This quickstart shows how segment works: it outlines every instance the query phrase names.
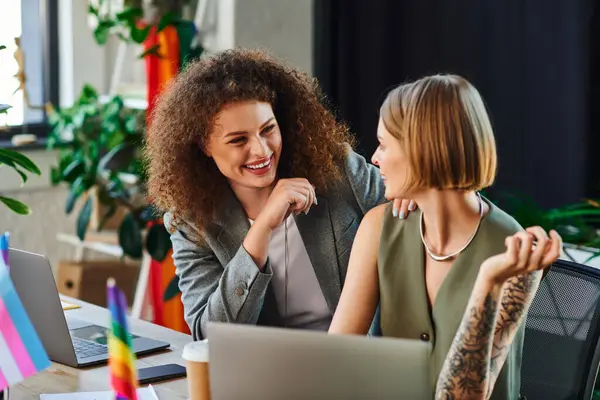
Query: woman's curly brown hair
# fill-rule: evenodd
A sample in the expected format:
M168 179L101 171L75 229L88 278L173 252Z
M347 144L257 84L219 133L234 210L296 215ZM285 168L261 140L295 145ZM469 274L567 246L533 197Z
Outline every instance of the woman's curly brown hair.
M323 97L315 81L306 75L272 58L262 51L237 49L226 51L213 57L194 61L170 83L155 105L146 143L146 152L149 194L156 207L164 211L171 211L176 219L183 218L193 221L200 230L213 218L215 209L227 182L214 163L200 148L207 142L216 114L228 103L251 100L265 101L271 104L282 133L283 148L278 170L279 177L304 177L321 191L341 177L340 162L348 151L345 143L353 144L353 138L344 124L338 122L325 106Z

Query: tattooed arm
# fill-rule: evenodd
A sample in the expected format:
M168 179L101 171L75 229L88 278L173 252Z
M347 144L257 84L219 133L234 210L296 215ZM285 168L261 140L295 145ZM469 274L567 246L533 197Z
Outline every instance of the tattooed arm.
M488 280L480 276L475 285L460 326L455 337L438 378L436 394L435 398L447 400L462 399L485 399L488 388L488 380L494 336L494 329L498 308L498 301L501 291L500 285L490 284Z
M541 228L535 227L506 238L507 252L489 258L483 263L461 323L445 361L437 383L436 392L436 399L486 399L490 397L499 373L506 359L508 350L537 290L541 277L541 269L546 268L559 257L562 240L556 232L551 231L551 240ZM536 240L536 246L532 248L534 236Z
M541 281L542 271L537 271L511 278L504 285L496 324L491 356L488 384L488 393L490 394L507 357L510 346L524 318L527 314L529 308Z

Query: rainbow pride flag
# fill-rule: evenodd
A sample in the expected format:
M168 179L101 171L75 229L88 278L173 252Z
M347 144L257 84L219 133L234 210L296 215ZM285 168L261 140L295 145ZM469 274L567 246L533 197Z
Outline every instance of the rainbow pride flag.
M147 110L147 125L150 126L152 113L156 100L168 82L176 76L190 61L200 57L203 52L203 47L192 44L198 32L198 30L193 21L185 20L179 20L159 31L156 26L152 27L144 44L146 51L158 46L158 51L145 57L146 68L148 109ZM152 260L150 265L149 288L149 294L153 317L152 322L184 333L191 334L184 317L184 311L180 293L164 301L166 291L176 276L174 263L171 250L163 261Z
M27 378L49 367L50 361L44 348L22 304L9 275L8 266L5 262L8 258L8 235L1 235L0 268L0 391L18 383Z
M117 400L137 400L137 387L138 383L137 372L135 365L135 355L133 350L131 337L127 325L127 302L124 293L117 287L114 279L110 278L107 283L107 302L111 317L111 328L108 343L109 357L110 383Z

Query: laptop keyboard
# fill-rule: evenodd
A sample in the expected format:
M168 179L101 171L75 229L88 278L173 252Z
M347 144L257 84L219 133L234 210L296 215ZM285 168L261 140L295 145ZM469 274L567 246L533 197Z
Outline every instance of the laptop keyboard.
M75 337L72 337L72 341L74 346L75 352L78 358L85 358L103 354L106 354L108 350L106 346L100 344Z

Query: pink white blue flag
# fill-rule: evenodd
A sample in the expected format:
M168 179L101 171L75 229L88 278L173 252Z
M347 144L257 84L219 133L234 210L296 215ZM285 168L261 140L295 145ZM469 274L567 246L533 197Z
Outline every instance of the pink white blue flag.
M4 251L0 251L0 391L21 381L45 369L50 365L50 361L44 348L22 304L9 275L8 266L5 262Z

